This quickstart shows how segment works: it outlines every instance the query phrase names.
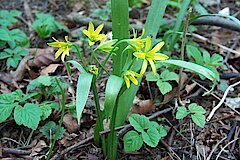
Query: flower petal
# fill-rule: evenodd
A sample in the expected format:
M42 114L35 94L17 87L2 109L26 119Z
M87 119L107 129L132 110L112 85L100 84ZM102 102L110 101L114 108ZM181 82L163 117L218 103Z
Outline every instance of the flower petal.
M61 57L62 62L64 62L64 61L66 54L63 53Z
M135 77L131 76L128 76L129 79L136 85L138 85L138 81Z
M126 77L128 76L124 76L124 78L127 88L130 88L130 80Z
M140 73L140 74L144 74L147 68L147 64L148 64L147 60L144 59Z
M94 45L96 43L89 40L88 41L90 46Z
M146 39L146 44L144 52L146 53L147 52L150 50L152 42L151 44L151 37L148 36Z
M99 35L98 34L100 33L104 26L104 24L99 25L96 29L95 32L95 34Z
M165 43L163 41L159 43L150 51L148 52L150 53L156 53L162 48Z
M149 62L151 66L153 73L156 74L156 67L153 61L151 60L149 60Z
M57 59L61 54L64 50L65 49L61 48L55 53L55 59Z
M140 52L136 52L132 54L134 55L134 56L141 59L145 59L146 53Z
M95 40L98 41L106 38L107 36L104 34L100 34L96 36Z
M68 36L65 36L65 41L68 42Z
M92 22L90 22L89 25L88 30L91 34L94 33L94 26Z
M154 60L165 60L169 58L167 55L159 53L156 53L154 57Z
M87 30L83 30L83 32L87 37L91 37L91 35L89 31Z

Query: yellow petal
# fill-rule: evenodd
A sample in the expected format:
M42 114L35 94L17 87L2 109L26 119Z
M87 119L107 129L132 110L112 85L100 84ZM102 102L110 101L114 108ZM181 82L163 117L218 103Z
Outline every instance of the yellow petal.
M88 41L90 46L94 45L96 43L89 40Z
M144 36L145 32L145 28L143 28L142 31L142 33L140 37L138 38L142 38Z
M136 52L132 54L134 55L134 56L141 59L145 59L146 53L140 52Z
M135 72L134 71L134 76L138 78L142 76L142 75Z
M106 35L104 34L101 34L97 35L97 36L95 40L98 41L106 38Z
M68 42L68 36L65 36L65 41Z
M165 43L163 42L158 43L151 51L148 52L151 53L156 53L162 48Z
M137 33L135 29L133 28L132 27L134 37L133 35L134 40L137 36Z
M65 49L61 48L55 53L55 59L57 59L61 54L64 50Z
M168 56L160 53L156 53L154 57L154 60L165 60L169 58Z
M144 74L147 68L147 64L148 64L147 60L144 59L140 73L140 74Z
M125 75L124 78L127 88L130 88L130 81Z
M96 29L95 32L95 34L99 35L98 34L100 33L104 26L104 24L99 25Z
M90 33L94 33L94 26L92 22L90 22L89 25L88 30Z
M156 67L153 61L151 60L149 60L149 62L151 66L152 70L154 73L155 75L156 73Z
M87 37L91 37L91 35L89 31L87 30L83 30L83 32Z
M148 36L146 39L146 44L144 52L145 52L145 53L149 51L151 47L151 37Z
M138 82L136 78L132 76L128 76L129 79L136 85L138 85Z
M62 62L64 62L65 56L66 54L63 53L61 57Z

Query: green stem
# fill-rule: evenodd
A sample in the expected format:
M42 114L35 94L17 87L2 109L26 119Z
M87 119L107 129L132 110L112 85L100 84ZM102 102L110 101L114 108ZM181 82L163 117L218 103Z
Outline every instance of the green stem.
M60 121L58 126L57 131L54 137L53 142L48 153L48 155L47 160L49 160L54 146L58 136L60 132L62 123L63 121L65 109L65 104L66 100L65 89L62 88L57 78L55 79L57 83L57 84L60 89L62 97L61 106L62 104L62 109Z
M98 64L101 66L101 70L102 69L106 72L109 77L110 75L110 73L108 71L101 63L98 59L95 53L93 53L93 55Z
M83 65L83 67L85 70L86 71L87 71L87 67L82 55L81 54L79 49L77 45L75 44L72 45L76 48L76 49L80 59Z

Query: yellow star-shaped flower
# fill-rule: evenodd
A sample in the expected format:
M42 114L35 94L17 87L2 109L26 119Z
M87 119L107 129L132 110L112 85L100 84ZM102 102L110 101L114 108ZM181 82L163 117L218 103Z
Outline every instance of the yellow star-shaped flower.
M141 75L133 71L129 70L125 72L124 73L124 77L123 75L127 88L130 88L131 82L136 85L138 85L138 81L135 77L139 78L140 76L141 78Z
M59 48L57 52L55 54L55 59L57 59L62 53L61 59L64 63L64 60L66 55L69 56L69 51L72 45L72 43L68 41L68 36L65 36L65 38L66 42L60 42L53 37L53 38L56 42L47 43L48 45L55 48Z
M104 26L104 24L99 25L96 29L97 30L94 30L94 26L92 22L90 22L89 25L88 30L83 30L83 32L88 38L89 45L91 46L95 44L95 42L99 41L106 37L106 35L104 34L99 34L103 28Z
M146 42L146 38L142 39L142 37L143 37L145 33L145 29L143 28L141 36L137 37L137 32L133 27L133 32L134 36L133 39L130 39L127 41L129 45L128 48L129 49L135 50L136 51L140 51L144 46L144 42Z
M143 63L140 73L141 74L142 74L146 71L148 63L149 62L154 73L156 74L156 67L154 63L154 61L159 60L165 60L169 58L168 56L160 53L157 53L162 47L164 44L164 42L161 42L156 45L152 50L150 50L152 42L151 43L151 38L149 37L146 38L146 43L144 52L136 52L132 54L136 57L144 60Z
M100 44L95 50L99 50L103 51L107 53L110 53L114 47L112 46L119 40L116 39L107 41L106 42L107 38L106 36L105 38L103 38ZM115 47L114 51L116 51L118 48L119 47Z

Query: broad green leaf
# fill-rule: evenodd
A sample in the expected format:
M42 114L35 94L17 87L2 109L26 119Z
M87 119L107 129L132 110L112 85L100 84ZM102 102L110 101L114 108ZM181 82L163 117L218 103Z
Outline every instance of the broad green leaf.
M82 73L87 73L81 65L82 64L80 64L77 62L73 60L68 61L66 62L66 66L71 77L71 73L70 64L71 64L75 67Z
M206 112L206 111L203 107L196 104L197 103L193 103L189 105L188 108L191 113L201 114L205 114Z
M45 86L51 86L52 82L52 77L50 76L39 76L37 79L38 82Z
M12 104L0 104L0 123L4 121L8 118L9 118L11 114L13 109L18 103L14 103Z
M47 104L42 104L44 105L40 104L40 106L39 106L42 112L41 119L41 120L45 120L46 119L51 115L52 111L52 110L51 106Z
M191 116L194 123L199 126L199 127L204 128L206 121L205 115L201 114L192 114Z
M142 147L143 143L143 140L141 135L140 135L135 131L130 131L126 133L123 138L124 146L124 151L128 153L131 152L137 151L138 150Z
M182 107L184 106L180 107L177 108L176 119L182 119L188 115L189 113L186 108L187 107Z
M180 60L166 60L162 62L165 63L174 65L184 68L191 70L206 77L207 78L212 81L215 81L216 79L216 77L214 73L210 70L202 66L198 65L194 63L184 61Z
M194 5L194 9L201 15L204 14L208 14L208 11L198 2L200 1L195 1L193 7Z
M134 128L136 130L139 132L142 132L149 127L150 123L149 119L144 115L134 114L133 114L129 117L129 121L130 123Z
M105 91L106 93L104 105L104 111L106 115L107 120L110 116L111 117L113 109L115 105L116 100L119 92L121 88L123 83L123 79L120 77L113 75L111 75L108 80L106 85L106 89Z
M146 80L149 81L156 81L160 79L160 77L158 73L154 74L154 72L151 72L146 75Z
M166 128L165 130L164 127L160 125L156 122L155 121L151 121L150 123L150 127L148 128L156 128L158 130L160 138L163 137L165 137L167 134Z
M186 50L188 54L188 55L192 56L196 63L201 64L199 65L203 65L203 59L202 55L200 51L196 46L188 45L186 46Z
M21 107L20 105L16 106L14 112L14 116L15 122L19 125L23 125L34 130L37 129L40 119L41 114L42 116L42 112L41 109L36 105L31 103L27 103L23 106L25 107Z
M0 94L0 104L3 103L5 103L6 105L6 103L10 104L14 103L14 95L11 93L7 93L5 94Z
M160 136L158 130L155 128L149 128L146 133L144 130L142 133L142 137L144 142L151 147L155 147L157 146L160 139Z
M0 28L0 33L1 37L0 35L0 40L5 41L11 41L12 40L10 34L9 35L9 30L8 29Z
M172 89L172 85L171 87L170 83L166 82L161 82L163 81L159 80L157 81L157 85L160 91L163 95L171 91Z
M24 96L20 101L20 102L24 102L28 99L33 97L39 94L39 92L32 92L34 93L29 93Z
M221 55L217 54L213 54L210 60L210 65L215 66L222 66L223 64L223 57Z
M57 131L58 126L57 126L55 122L51 121L48 122L48 123L43 126L40 130L41 133L48 139L53 139ZM64 135L65 130L64 127L61 127L60 131L58 135L57 139L61 139Z
M170 70L165 70L161 73L160 77L161 77L163 81L167 81L174 80L178 82L179 78L178 74L177 74L173 72L168 71Z
M77 86L76 99L76 108L78 124L80 124L80 121L84 107L87 101L89 92L90 92L91 84L93 77L93 75L89 73L82 73L84 74L80 74L78 78Z
M203 61L206 63L204 64L209 64L211 60L209 52L203 49L202 51L203 57Z

